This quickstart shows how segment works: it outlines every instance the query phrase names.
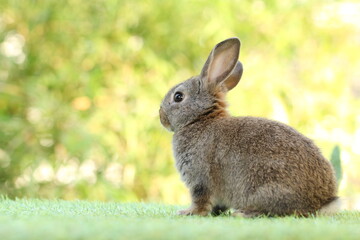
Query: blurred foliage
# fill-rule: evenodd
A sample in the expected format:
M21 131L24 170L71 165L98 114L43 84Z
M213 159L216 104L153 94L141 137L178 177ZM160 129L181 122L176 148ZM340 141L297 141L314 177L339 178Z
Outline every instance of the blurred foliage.
M241 60L245 69L242 81L229 95L230 111L235 115L257 115L275 119L289 124L314 140L329 158L334 144L340 145L344 172L341 190L343 195L360 191L359 171L360 167L360 60L359 56L360 30L359 3L329 0L312 1L308 0L286 1L279 0L257 1L175 1L147 0L141 1L121 0L67 1L5 0L0 3L0 193L11 197L82 198L102 200L143 200L182 203L189 198L174 168L171 150L171 134L161 127L158 117L158 107L163 96L172 85L199 73L208 53L217 42L236 35L242 40Z
M340 148L337 144L333 149L331 155L330 160L335 170L336 180L337 178L338 184L340 184L342 177L342 170L340 154Z

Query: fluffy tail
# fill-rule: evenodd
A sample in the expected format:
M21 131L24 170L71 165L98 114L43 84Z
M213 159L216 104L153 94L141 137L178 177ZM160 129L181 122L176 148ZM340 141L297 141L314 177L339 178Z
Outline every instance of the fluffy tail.
M336 197L334 199L329 202L329 203L325 205L318 211L318 215L323 216L335 215L336 214L341 210L341 206L342 204L340 198Z

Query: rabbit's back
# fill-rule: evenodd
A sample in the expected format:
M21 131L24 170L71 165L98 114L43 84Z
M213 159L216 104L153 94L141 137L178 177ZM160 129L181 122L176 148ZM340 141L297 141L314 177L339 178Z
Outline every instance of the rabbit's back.
M289 198L287 205L280 208L288 208L291 213L291 208L302 209L306 212L312 212L319 209L325 204L332 200L336 195L336 182L331 164L323 157L320 151L312 141L287 125L274 121L262 118L250 117L231 118L217 119L208 130L215 132L214 143L215 152L213 170L217 182L221 183L218 190L221 201L232 205L251 206L256 202L266 203L265 195L270 195L279 189L283 192L278 196L271 196L275 202L277 197L280 202L284 198Z

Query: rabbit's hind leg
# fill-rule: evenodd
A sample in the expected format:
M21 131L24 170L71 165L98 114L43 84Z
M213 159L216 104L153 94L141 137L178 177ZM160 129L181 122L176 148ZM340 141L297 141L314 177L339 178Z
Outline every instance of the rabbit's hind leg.
M275 183L268 183L260 187L252 194L247 198L247 204L235 212L240 212L243 217L257 217L261 215L270 216L283 216L296 214L297 215L305 215L308 211L308 203L302 199L301 195L297 193L288 187Z
M263 213L255 211L247 211L239 210L235 210L232 214L232 216L238 217L249 218L254 218L259 217L264 215Z

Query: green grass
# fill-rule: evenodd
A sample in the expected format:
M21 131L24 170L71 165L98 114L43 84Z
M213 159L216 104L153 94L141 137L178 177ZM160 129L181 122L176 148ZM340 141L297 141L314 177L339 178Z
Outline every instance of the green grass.
M359 239L360 233L360 212L345 212L332 217L310 218L296 218L292 217L276 218L243 219L229 216L211 217L187 217L177 216L176 212L181 207L161 204L141 203L108 203L81 201L41 200L32 199L26 200L11 200L4 198L0 198L0 239L110 239L225 239L350 239Z

